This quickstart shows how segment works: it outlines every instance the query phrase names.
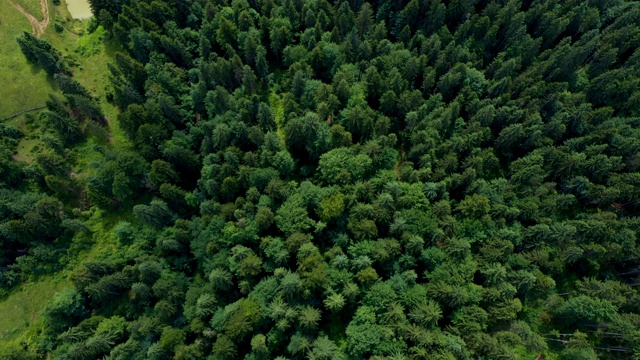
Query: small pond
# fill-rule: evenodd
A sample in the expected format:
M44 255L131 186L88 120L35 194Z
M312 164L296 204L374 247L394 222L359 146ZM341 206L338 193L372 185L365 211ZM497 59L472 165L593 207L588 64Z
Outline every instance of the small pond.
M88 0L66 0L67 7L71 15L74 19L83 20L87 19L93 16Z

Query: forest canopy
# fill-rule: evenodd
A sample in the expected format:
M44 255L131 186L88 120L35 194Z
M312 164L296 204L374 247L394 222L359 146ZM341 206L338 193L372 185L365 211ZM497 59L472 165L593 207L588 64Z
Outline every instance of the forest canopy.
M247 359L640 359L640 218L640 2L620 0L414 0L410 1L242 0L90 0L97 27L102 27L119 50L110 61L107 99L118 108L117 118L107 119L97 98L74 79L72 67L53 46L27 33L17 39L27 61L42 67L57 83L63 95L52 95L39 119L51 132L34 164L26 165L11 158L20 131L0 125L0 287L5 293L34 275L66 271L74 287L58 294L41 315L46 325L24 345L0 347L0 355L10 359ZM123 147L96 146L101 155L83 177L71 172L70 149L107 129L116 125L129 142ZM115 251L85 259L77 254L96 240L87 225L96 213L112 214L117 220L109 229Z

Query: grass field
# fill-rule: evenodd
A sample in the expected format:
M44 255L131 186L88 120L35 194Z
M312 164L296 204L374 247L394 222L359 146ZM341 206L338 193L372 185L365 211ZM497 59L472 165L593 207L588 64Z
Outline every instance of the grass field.
M25 10L35 17L38 21L43 19L43 14L41 10L40 4L40 0L10 0L14 3L20 6Z
M23 333L28 327L34 323L39 313L44 306L52 300L55 293L72 286L68 280L51 277L45 277L34 283L28 283L23 285L18 289L0 302L0 342L9 340Z
M30 31L31 27L27 19L7 2L3 0L0 4L0 85L0 118L6 117L22 110L44 104L48 93L55 91L54 83L43 70L27 63L15 39L19 35L24 31Z

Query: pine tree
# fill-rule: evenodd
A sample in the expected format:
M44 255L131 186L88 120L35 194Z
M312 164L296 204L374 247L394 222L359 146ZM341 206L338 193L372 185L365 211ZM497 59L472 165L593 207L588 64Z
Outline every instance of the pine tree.
M55 74L54 77L57 84L65 95L67 94L72 95L80 95L90 99L91 96L87 89L78 82L72 78L64 74Z
M51 111L47 111L43 115L47 122L54 130L58 132L63 141L67 144L72 144L78 141L82 138L82 134L79 126L76 120L68 116L63 116L58 114Z

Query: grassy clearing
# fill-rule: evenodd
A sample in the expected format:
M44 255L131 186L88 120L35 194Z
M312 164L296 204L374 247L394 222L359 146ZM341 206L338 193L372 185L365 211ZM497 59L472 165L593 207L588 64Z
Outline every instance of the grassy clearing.
M43 14L41 10L40 1L41 0L12 0L14 3L20 6L25 10L35 17L38 20L43 20ZM53 5L50 2L49 6Z
M100 154L93 150L94 143L118 145L127 143L123 133L117 127L117 109L104 100L107 90L109 72L107 64L118 49L105 40L105 29L99 28L92 33L88 33L89 21L73 21L64 3L54 7L50 2L51 22L42 37L62 53L67 63L71 65L75 79L85 86L91 93L100 98L103 110L110 124L110 131L103 133L103 140L89 140L77 150L81 154L78 173L86 173L89 163ZM24 31L30 31L31 28L26 18L5 1L0 1L0 63L4 64L0 76L0 82L5 85L0 90L0 119L31 107L44 105L49 93L60 94L53 79L36 66L27 63L14 39ZM33 156L31 150L38 145L38 139L41 132L23 128L25 116L19 116L8 123L20 128L28 135L20 141L15 159L30 162ZM35 9L41 14L38 0L21 0L20 5L35 4ZM53 24L56 20L66 29L60 33L55 30ZM30 114L37 117L37 111Z
M43 307L53 299L54 294L66 288L72 287L72 285L68 280L52 276L50 277L45 277L34 283L28 283L21 286L14 292L0 302L0 343L9 340L23 333L28 327L34 323Z
M85 255L85 260L90 260L95 258L99 258L103 255L108 255L108 254L118 250L119 244L112 230L115 225L122 221L126 221L131 223L135 223L138 221L133 214L132 209L122 209L118 211L108 213L102 210L96 210L93 217L89 220L88 224L94 233L94 237L95 245Z
M284 127L284 123L285 119L284 115L284 107L282 103L282 99L277 95L275 88L272 88L268 98L271 108L273 109L275 122L276 123L277 131L276 131L283 143L285 142Z
M48 93L56 91L54 82L44 71L33 65L28 64L20 50L15 38L24 31L32 31L28 20L6 1L0 1L0 63L2 67L0 74L0 118L3 118L23 110L37 106L44 105Z
M32 162L34 158L33 153L34 148L40 145L40 141L33 139L23 138L19 143L17 148L17 152L15 156L14 155L15 160L28 163Z
M88 89L90 93L99 98L104 113L109 123L110 145L128 144L124 134L117 125L117 118L118 110L105 100L109 85L109 72L107 64L113 60L115 53L121 50L106 38L106 32L102 27L98 27L94 32L88 33L89 21L76 21L70 20L65 23L69 30L59 34L49 32L43 37L63 53L68 63L74 65L72 69L74 79L75 79ZM66 19L70 19L70 15L64 12L61 16Z

